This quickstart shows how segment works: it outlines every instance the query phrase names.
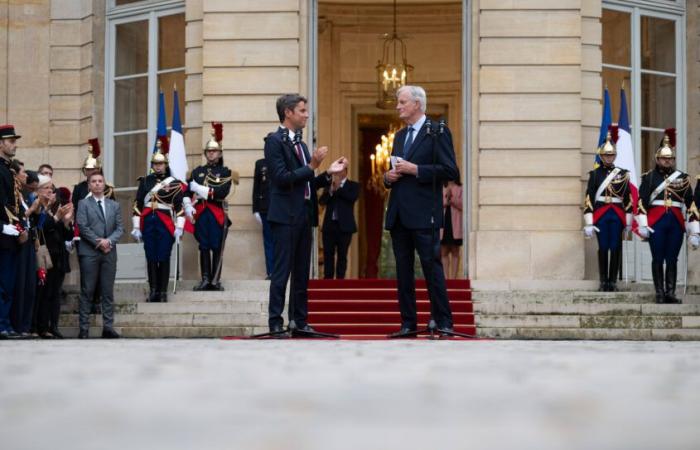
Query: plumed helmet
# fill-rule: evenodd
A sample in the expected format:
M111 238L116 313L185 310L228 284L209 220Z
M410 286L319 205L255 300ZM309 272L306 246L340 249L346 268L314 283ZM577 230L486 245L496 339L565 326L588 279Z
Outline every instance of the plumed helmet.
M676 128L670 128L665 130L665 134L656 153L656 158L675 158L676 138Z
M163 143L160 137L156 142L156 152L153 153L151 160L151 164L159 163L163 163L168 164L167 151L163 146Z
M204 148L204 152L210 150L214 150L223 151L223 147L222 143L223 137L223 124L218 122L212 122L211 137L206 143Z
M88 155L84 161L83 165L83 169L101 169L100 159L98 159L101 153L100 145L98 138L93 138L88 140Z
M603 155L617 155L616 144L618 137L618 126L609 126L605 142L598 148L598 154L602 156Z

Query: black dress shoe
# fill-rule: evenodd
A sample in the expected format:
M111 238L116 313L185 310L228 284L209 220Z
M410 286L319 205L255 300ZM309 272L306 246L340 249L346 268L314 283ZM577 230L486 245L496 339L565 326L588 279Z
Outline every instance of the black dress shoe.
M121 337L117 332L110 328L104 328L102 332L102 338L109 339L116 339Z
M441 338L448 338L453 337L453 335L449 333L454 333L454 328L452 327L444 327L438 329L438 332Z
M410 334L416 331L416 329L415 328L411 328L403 327L398 331L387 336L391 339L415 337L415 335Z
M54 338L59 339L64 339L64 337L60 331L58 329L54 328L54 329L49 330L49 332Z
M89 332L86 330L80 330L78 337L78 339L88 339L89 337Z

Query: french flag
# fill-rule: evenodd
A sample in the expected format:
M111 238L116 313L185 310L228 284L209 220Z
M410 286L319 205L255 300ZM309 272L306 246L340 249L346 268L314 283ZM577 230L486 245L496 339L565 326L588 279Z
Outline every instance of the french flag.
M630 186L631 196L633 203L633 212L636 216L637 211L639 194L638 191L638 177L635 163L634 156L627 104L624 88L622 87L620 97L620 110L618 122L618 140L616 144L617 152L617 156L615 166L628 170L630 175ZM636 222L633 226L636 230Z

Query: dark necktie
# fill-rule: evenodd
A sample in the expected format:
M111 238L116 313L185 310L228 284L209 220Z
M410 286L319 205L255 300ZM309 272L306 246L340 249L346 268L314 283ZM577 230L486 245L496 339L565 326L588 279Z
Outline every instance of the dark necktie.
M302 164L306 164L306 162L301 145L302 144L296 143L295 146L296 152L299 159L302 163ZM308 182L307 182L305 186L304 198L306 199L310 199L310 186Z
M414 139L413 134L414 130L412 126L408 128L408 137L405 143L403 151L403 157L405 158L412 144Z
M105 229L105 236L106 234L106 227L107 229L106 223L106 219L104 211L102 207L102 202L101 200L97 200L98 209L99 209L101 216L105 224L104 231Z

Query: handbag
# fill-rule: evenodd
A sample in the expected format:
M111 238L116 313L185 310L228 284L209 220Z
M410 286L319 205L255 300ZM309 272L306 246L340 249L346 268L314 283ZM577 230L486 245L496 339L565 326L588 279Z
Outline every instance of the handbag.
M37 269L44 269L48 271L53 268L53 264L46 242L43 231L42 229L38 229L38 237L35 243L36 249ZM41 240L39 239L43 237L44 244L41 244Z

